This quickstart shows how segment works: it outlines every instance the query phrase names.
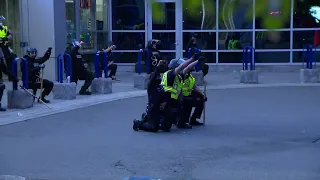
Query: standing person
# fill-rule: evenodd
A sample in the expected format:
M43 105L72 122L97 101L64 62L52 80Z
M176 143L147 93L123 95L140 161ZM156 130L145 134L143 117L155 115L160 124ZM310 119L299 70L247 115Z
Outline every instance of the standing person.
M45 67L44 63L50 58L51 54L51 49L53 49L49 47L47 51L45 52L44 56L40 58L36 58L37 56L37 49L31 47L27 49L27 54L23 57L27 60L28 64L28 74L29 82L30 86L36 96L37 89L40 89L42 92L41 85L42 80L43 82L43 88L42 97L38 98L41 99L44 103L49 103L50 101L46 99L45 100L45 96L49 95L53 89L54 83L46 79L41 80L40 71L42 68L42 72ZM22 68L22 62L21 64L21 70Z
M0 111L6 111L6 109L1 106L1 103L3 95L5 88L5 84L3 82L2 77L2 73L3 73L10 77L13 81L14 82L18 82L18 78L9 70L8 69L6 65L5 61L3 57L0 57Z
M161 73L164 73L166 68L165 65L165 60L160 60L154 72L151 73L147 89L148 97L148 101L146 117L145 118L144 116L142 120L136 120L136 118L133 122L133 128L135 131L142 130L150 132L158 132L160 128L161 121L161 117L165 116L164 115L165 106L164 98L165 100L165 92L162 86L160 85L161 81ZM170 131L167 129L162 129L165 131Z
M172 124L177 120L178 120L179 111L180 107L181 93L183 85L183 79L180 73L185 71L189 68L185 68L194 61L199 58L199 54L194 54L191 58L185 61L184 59L174 59L170 61L169 66L169 70L164 73L162 77L162 81L161 84L163 87L166 94L165 106L167 113L165 113L169 116L165 116L164 122L165 123L161 126L166 129L171 129ZM192 127L186 123L182 122L184 121L179 121L177 127L180 128L190 129Z
M91 92L88 90L94 78L94 74L88 70L88 64L86 60L82 58L82 56L79 51L83 43L76 40L73 40L73 46L71 50L72 67L73 71L72 78L72 82L78 83L78 80L85 80L85 82L81 89L79 93L81 95L91 95Z
M9 46L9 41L12 40L12 35L10 31L7 26L6 27L3 23L5 20L4 16L0 16L0 56L4 56L5 62L6 60L6 64L8 68L8 69L12 69L12 62L15 57L15 56L12 51L12 50ZM9 77L9 81L12 81L11 77Z
M116 49L117 47L115 46L113 42L109 42L109 44L107 48L102 50L103 51L107 53L108 57L108 69L110 72L108 76L110 78L113 80L117 80L116 77L117 68L117 64L114 63L113 55L112 51ZM101 73L104 69L104 60L103 56L100 56L100 63ZM101 53L100 55L102 55Z

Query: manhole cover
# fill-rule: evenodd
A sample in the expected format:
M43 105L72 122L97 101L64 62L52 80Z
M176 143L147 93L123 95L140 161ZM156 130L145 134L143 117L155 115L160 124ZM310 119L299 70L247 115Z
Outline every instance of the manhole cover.
M0 180L25 180L25 178L20 176L10 175L0 175Z
M316 144L320 143L320 138L319 138L315 140L312 142Z

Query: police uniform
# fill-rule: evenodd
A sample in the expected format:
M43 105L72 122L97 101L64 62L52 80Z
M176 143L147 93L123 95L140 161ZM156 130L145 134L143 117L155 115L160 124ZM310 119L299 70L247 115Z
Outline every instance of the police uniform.
M148 97L148 101L147 110L145 116L142 117L142 120L134 120L133 128L135 131L140 130L142 130L150 132L158 132L160 129L161 120L165 115L164 116L165 111L160 108L161 104L165 102L164 100L166 95L164 90L162 86L160 85L161 81L161 77L160 73L164 72L164 67L161 67L157 66L155 70L150 76L147 89ZM162 130L167 131L169 130L161 128Z
M148 56L146 53L148 51L144 51L144 58L146 66L148 64L147 61L149 61L150 65L150 73L154 71L158 63L158 61L162 59L162 58L160 54L160 50L159 52L158 47L162 41L154 39L148 42L148 45L146 49L149 51L150 55L149 57ZM155 45L156 45L156 48L152 47ZM148 58L149 58L150 59L146 59Z
M11 69L12 65L13 58L14 58L8 45L8 41L7 37L11 34L10 33L7 26L0 26L0 58L4 58L6 62L8 69ZM9 77L10 82L11 81L11 77Z
M204 106L203 108L204 97L198 93L194 91L193 90L196 85L195 82L196 82L194 77L193 77L191 73L189 73L185 78L182 90L183 100L183 106L182 121L191 123L189 124L192 125L202 125L202 123L200 123L196 120L201 118L202 113ZM190 116L192 111L193 106L195 109L191 117ZM190 118L190 122L189 119L189 117Z
M167 94L166 102L167 102L166 112L166 116L164 118L163 128L170 129L172 125L178 122L178 128L186 128L187 125L182 121L178 120L181 108L181 100L180 102L181 93L183 85L183 79L180 74L175 74L175 70L171 69L163 74L162 79L161 85L163 86L164 90Z
M90 86L94 78L94 74L92 72L88 71L88 64L85 59L83 59L81 54L79 52L80 47L79 44L78 45L74 45L74 46L71 50L72 66L73 73L72 76L72 82L78 83L78 80L85 80L85 82L81 89L79 93L81 95L91 95L91 92L87 91Z
M51 102L49 100L45 99L45 96L49 95L53 89L54 83L46 79L41 80L40 74L41 67L40 66L46 62L50 57L51 53L51 48L48 49L43 57L39 58L36 58L37 54L37 50L34 48L28 48L27 51L27 55L24 56L28 63L28 78L30 87L36 95L37 89L41 89L41 82L42 80L42 89L43 87L42 97L39 98L46 103L47 103ZM22 62L21 65L21 69L23 69L22 66ZM30 53L32 53L32 57L31 55Z

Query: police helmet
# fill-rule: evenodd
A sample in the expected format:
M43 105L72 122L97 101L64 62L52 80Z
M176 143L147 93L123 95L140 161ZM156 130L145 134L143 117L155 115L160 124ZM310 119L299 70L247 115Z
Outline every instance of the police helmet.
M148 47L151 48L152 48L152 47L155 43L158 47L161 43L161 41L157 39L151 39L153 40L149 40L148 43Z
M170 61L169 66L168 64L169 69L173 69L178 67L180 65L184 63L186 61L182 58L178 58L180 59L174 59Z
M27 55L31 57L36 57L37 55L37 49L32 47L29 47L27 50Z
M0 16L0 22L4 21L5 19L5 17L4 16Z

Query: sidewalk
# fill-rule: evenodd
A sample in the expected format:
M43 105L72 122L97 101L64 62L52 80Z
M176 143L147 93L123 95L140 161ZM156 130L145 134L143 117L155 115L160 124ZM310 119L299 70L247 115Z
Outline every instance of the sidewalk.
M10 122L16 122L57 113L68 111L77 108L81 108L101 103L103 103L121 99L146 95L146 91L133 88L133 79L134 73L130 72L119 72L118 76L117 76L120 81L115 81L113 84L113 93L104 95L79 96L74 100L54 100L51 95L47 98L51 101L50 105L53 109L52 111L42 104L36 103L33 108L22 110L15 109L0 113L0 125L7 124ZM205 78L207 85L211 87L215 87L233 85L238 85L240 80L239 79L239 71L229 72L210 72ZM299 83L299 74L298 70L293 72L261 72L259 78L261 84L288 83ZM2 102L3 106L6 107L7 101L7 91L5 91L4 96ZM11 89L12 87L11 83L6 82L7 89ZM77 88L79 91L83 82L80 82Z

